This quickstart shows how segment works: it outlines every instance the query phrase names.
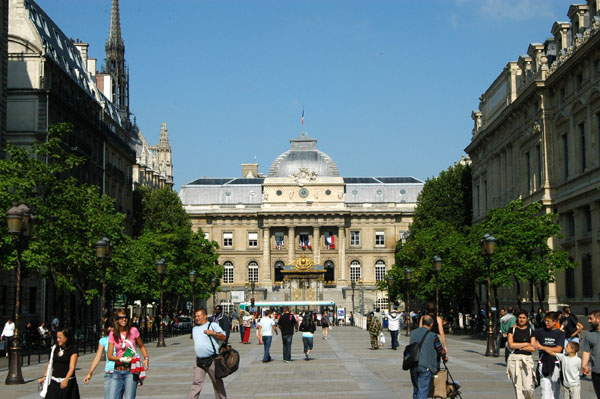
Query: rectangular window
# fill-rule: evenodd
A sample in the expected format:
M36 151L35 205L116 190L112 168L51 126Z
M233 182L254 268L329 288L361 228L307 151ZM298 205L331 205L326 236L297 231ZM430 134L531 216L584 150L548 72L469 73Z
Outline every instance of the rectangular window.
M588 207L585 207L584 211L585 217L585 224L586 232L589 233L592 231L592 216L591 209L588 205Z
M227 247L231 248L233 245L233 233L231 232L227 232L223 233L223 247Z
M385 232L383 231L377 231L375 234L375 245L378 246L384 246L385 244Z
M582 296L587 298L593 297L593 282L592 265L592 261L591 256L592 255L588 254L583 256L581 261L582 273Z
M577 126L579 126L580 140L580 152L581 172L584 172L586 168L586 144L585 131L585 127L584 123L581 123Z
M360 231L350 231L350 245L353 246L359 246L360 244Z
M256 232L249 232L248 235L248 247L258 247L258 233Z
M570 268L565 271L565 293L566 297L570 298L574 298L575 296L575 272L573 268Z
M324 243L327 249L335 249L336 242L336 238L334 232L325 232L324 235Z
M569 157L568 138L566 134L562 136L563 148L563 170L564 178L566 181L569 177Z
M284 237L284 233L282 232L276 232L275 235L275 247L279 250L281 250L285 245Z
M360 265L351 265L350 270L350 275L351 281L357 281L361 279L361 269Z
M29 297L28 310L30 314L34 314L36 312L37 298L37 287L30 287L29 290Z
M386 276L386 274L385 265L376 265L375 270L375 275L376 281L384 281Z
M567 213L567 231L568 237L573 237L575 234L575 218L573 213L569 213L568 215Z
M531 164L530 153L526 151L525 156L526 167L527 179L527 191L529 194L532 190L531 177Z
M303 232L299 233L299 248L304 250L307 249L312 249L312 245L310 239L309 233L307 232Z

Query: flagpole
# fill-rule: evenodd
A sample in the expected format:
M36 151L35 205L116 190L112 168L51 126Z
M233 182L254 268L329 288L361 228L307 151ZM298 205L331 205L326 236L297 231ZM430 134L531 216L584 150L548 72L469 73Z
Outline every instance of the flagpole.
M303 136L305 135L304 126L304 107L303 105L302 114L301 122L302 124L302 130L301 135Z

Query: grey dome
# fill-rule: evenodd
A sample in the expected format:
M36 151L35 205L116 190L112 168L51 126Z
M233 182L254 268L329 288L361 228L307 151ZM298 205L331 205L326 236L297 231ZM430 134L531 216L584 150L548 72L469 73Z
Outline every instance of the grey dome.
M276 158L269 169L268 177L287 177L297 172L301 168L305 168L316 172L318 176L339 176L339 171L336 164L329 155L317 149L317 140L306 136L301 136L290 140L291 149L283 153Z

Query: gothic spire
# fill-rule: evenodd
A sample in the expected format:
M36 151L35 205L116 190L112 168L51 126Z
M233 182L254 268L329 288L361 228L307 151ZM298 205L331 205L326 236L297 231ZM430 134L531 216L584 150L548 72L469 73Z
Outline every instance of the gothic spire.
M168 137L168 131L166 123L163 122L161 128L160 136L158 146L159 148L170 149L170 145Z
M106 44L107 50L108 51L109 44L114 50L124 48L124 45L121 34L120 20L119 5L119 0L112 0L111 14L110 25L109 37Z

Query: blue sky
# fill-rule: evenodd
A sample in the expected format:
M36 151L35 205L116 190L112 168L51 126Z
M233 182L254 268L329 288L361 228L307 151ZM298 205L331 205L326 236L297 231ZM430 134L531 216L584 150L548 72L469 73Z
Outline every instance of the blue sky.
M517 60L531 42L542 42L549 36L553 21L567 21L568 0L440 0L436 1L366 0L244 0L121 0L121 26L130 72L130 107L150 144L157 143L162 122L167 122L172 148L176 188L201 176L240 177L242 162L259 162L259 170L266 174L274 158L289 148L289 139L302 133L301 114L305 108L305 132L318 139L318 147L335 159L342 176L414 176L423 180L439 173L460 158L471 139L471 110L478 108L478 99L510 60ZM104 61L104 45L109 29L111 0L40 0L36 1L68 36L90 43L89 56Z

